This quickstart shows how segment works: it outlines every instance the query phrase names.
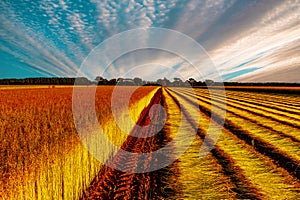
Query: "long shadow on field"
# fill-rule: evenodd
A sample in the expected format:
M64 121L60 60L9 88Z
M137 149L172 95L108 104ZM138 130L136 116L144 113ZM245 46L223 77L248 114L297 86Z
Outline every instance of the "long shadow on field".
M168 125L165 124L162 129L154 123L150 123L150 119L160 123L164 117L169 117L163 115L167 114L158 108L160 107L155 107L150 118L149 112L151 105L159 104L164 107L165 101L160 88L151 101L150 105L144 109L138 122L136 126L123 144L120 150L109 163L109 166L115 166L115 168L105 167L101 170L96 178L92 182L90 186L85 192L82 199L169 199L176 194L177 197L180 193L180 188L176 184L179 171L176 162L168 166L166 166L170 159L174 160L172 156L172 147L164 151L157 153L157 150L163 147L172 140L168 134ZM153 131L158 134L146 138L136 137L133 137L145 135ZM148 169L155 169L162 165L166 167L153 171ZM144 125L148 125L148 129L140 129ZM125 170L120 171L113 168L124 169ZM152 171L142 173L144 171Z

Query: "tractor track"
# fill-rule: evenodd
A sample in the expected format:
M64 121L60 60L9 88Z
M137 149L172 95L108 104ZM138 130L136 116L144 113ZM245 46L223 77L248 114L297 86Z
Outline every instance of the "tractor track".
M147 157L143 156L134 156L134 154L140 154L153 152L163 147L172 140L169 128L170 124L165 123L164 127L160 130L156 130L158 126L151 126L149 112L152 105L157 104L161 105L167 110L167 104L172 103L180 109L181 113L187 121L187 124L197 131L198 136L203 142L204 138L208 146L214 146L211 152L212 158L221 168L222 176L227 177L233 186L232 191L236 198L247 199L260 199L264 198L264 194L247 177L244 171L231 156L230 154L216 144L214 145L214 141L207 136L204 130L200 127L190 114L188 109L181 105L176 97L177 96L183 99L186 103L199 108L201 112L218 124L223 125L222 119L217 115L212 116L211 110L203 105L193 102L180 92L174 91L170 89L165 89L159 88L148 106L143 110L137 123L139 126L149 125L149 129L142 131L135 126L121 147L121 149L132 154L125 154L120 151L114 156L112 162L113 166L122 167L126 172L119 171L110 167L104 166L99 173L91 183L89 187L84 193L81 200L94 199L168 199L180 196L181 189L175 184L180 172L177 167L177 162L181 162L180 159L168 166L155 171L140 173L156 165L159 165L158 160L155 156L164 156L164 160L172 160L172 155L158 155L154 153ZM299 171L298 167L299 163L292 158L277 149L272 145L263 141L244 130L237 127L230 121L225 119L224 124L224 128L248 145L255 143L255 152L259 153L271 159L274 164L286 170L292 176L299 180ZM154 131L158 134L146 138L140 137L148 131ZM159 121L163 114L157 109L156 121ZM168 111L166 118L168 119ZM165 101L168 97L168 102Z
M150 156L151 162L148 162L141 157L137 157L132 154L128 158L128 154L124 155L120 150L114 157L112 162L116 165L120 165L129 172L123 172L106 166L101 170L96 178L92 182L81 199L83 200L88 199L154 199L167 199L174 191L167 183L169 178L172 174L172 170L177 170L172 168L173 164L153 172L135 173L132 171L146 169L150 167L150 165L155 165L156 155ZM158 133L156 135L146 138L136 137L129 135L121 147L124 150L128 152L139 153L148 153L156 150L165 145L170 139L167 134L167 131L165 127L161 130L155 130L156 126L148 127ZM149 124L150 119L148 115L150 107L155 104L159 104L164 106L164 99L162 93L162 89L159 89L154 96L148 106L144 109L138 122L136 123L139 125ZM145 134L135 127L132 131L135 135ZM159 113L156 117L161 117L162 113ZM169 159L166 155L165 159Z

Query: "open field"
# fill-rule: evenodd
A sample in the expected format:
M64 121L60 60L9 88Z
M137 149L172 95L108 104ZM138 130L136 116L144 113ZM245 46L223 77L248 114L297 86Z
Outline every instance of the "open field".
M50 88L73 88L73 86L69 86L65 85L64 86L56 85L30 85L32 86L24 85L0 85L0 90L4 90L21 89L41 89L45 88L43 89ZM88 87L86 86L85 86L83 87Z
M227 91L226 104L226 109L224 106L224 97L216 95L210 97L208 91L204 89L195 89L195 95L178 88L172 91L181 102L187 102L183 105L199 105L201 117L200 126L207 123L208 118L211 114L212 101L215 112L225 109L226 113L226 119L222 128L222 132L215 147L212 151L216 160L221 158L220 163L223 167L226 174L229 166L229 173L235 185L235 190L239 198L297 199L299 191L299 146L299 110L298 101L299 97L296 96L253 93L245 93ZM220 119L217 113L213 120L213 124L218 127ZM205 128L200 128L199 133L200 137L206 135ZM269 100L273 101L277 99L277 106L268 105ZM265 101L257 101L258 97ZM283 106L289 106L287 110ZM195 107L189 109L198 109Z
M254 92L271 93L278 94L278 93L285 94L300 94L300 87L298 86L293 87L291 86L269 86L265 85L267 86L225 86L226 90L230 91L235 91ZM211 86L208 88L213 89L223 89L223 87L217 86ZM200 86L200 87L197 88L205 88Z
M101 168L101 164L84 148L77 134L73 120L72 113L72 87L50 88L34 88L28 87L24 89L0 90L0 136L1 140L0 147L0 196L4 199L78 199L82 192L87 186ZM113 87L98 87L96 94L96 106L99 122L107 127L115 125L109 121L113 116L107 104L110 102ZM130 106L131 114L140 113L143 108L151 98L154 87L147 87L134 93ZM114 129L109 134L113 139L113 143L120 144L125 136L121 131L115 128L108 128L107 130ZM119 111L121 114L124 108L120 107ZM124 93L126 94L126 87L124 87Z
M153 172L140 173L122 172L99 163L83 146L76 132L72 116L72 87L64 88L47 88L0 90L0 132L1 146L0 159L1 180L0 194L3 199L134 199L138 197L142 199L300 199L300 96L296 94L268 93L226 90L226 96L216 89L212 95L207 89L199 88L192 90L181 88L141 87L131 97L129 108L131 116L135 123L144 126L150 123L150 107L157 104L165 108L165 113L158 109L154 110L155 115L151 119L158 121L166 114L166 119L162 129L150 125L148 129L141 131L136 127L127 127L131 134L129 136L116 125L110 109L110 101L113 87L98 87L96 95L96 113L104 132L112 142L124 150L137 153L154 152L175 140L173 148L163 155L164 161L174 160L177 149L191 132L195 131L196 135L192 143L184 154L171 164ZM128 157L120 151L114 154L112 164L125 166L130 172L140 168L147 169L160 164L160 155L153 153L151 157L152 162L145 162L133 156ZM213 144L215 139L216 145L203 158L199 158L199 152L202 146ZM158 133L153 136L145 138L132 136L142 136L153 130ZM121 117L127 107L121 106L118 110ZM212 133L221 132L217 139ZM123 87L124 97L128 87ZM224 113L227 117L222 120Z

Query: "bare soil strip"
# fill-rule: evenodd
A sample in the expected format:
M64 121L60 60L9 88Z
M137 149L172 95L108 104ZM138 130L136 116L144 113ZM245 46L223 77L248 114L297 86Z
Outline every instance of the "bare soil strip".
M175 162L172 165L153 172L143 173L122 172L109 167L105 167L94 180L91 184L89 189L85 193L82 199L159 199L163 199L167 198L174 193L174 189L171 184L167 184L168 180L176 171ZM170 139L165 129L160 130L162 131L156 130L157 134L148 138L140 138L129 136L122 146L121 148L129 152L140 153L152 152L166 144ZM127 167L128 171L140 170L148 168L152 165L159 164L154 162L155 158L152 158L152 162L146 163L142 156L138 159L136 156L128 157L119 152L113 159L113 164ZM140 125L149 124L150 119L148 114L150 106L156 104L164 105L161 88L154 96L149 106L145 108L138 123ZM139 134L144 134L138 127L133 129L134 135ZM159 121L161 117L162 113L157 113L156 120ZM152 131L158 127L154 125L148 129ZM166 155L165 160L169 160L168 155ZM161 159L162 155L159 155Z
M226 133L219 145L215 145L206 158L200 161L194 166L192 165L190 169L195 169L195 173L203 173L203 177L196 176L199 180L198 189L206 190L206 195L204 191L202 196L195 193L195 188L189 189L187 183L191 183L192 179L186 183L184 179L193 177L186 168L189 164L187 160L194 158L185 154L172 164L156 171L145 173L122 172L109 167L103 167L81 199L190 199L198 195L197 198L218 198L261 199L270 196L267 192L276 190L276 186L270 190L266 189L266 182L262 179L256 180L251 177L251 173L259 172L262 175L274 176L274 180L284 188L294 188L285 182L288 180L292 181L292 184L299 184L300 174L299 163L293 158L266 141L239 127L231 121L226 118L223 131ZM206 103L199 105L198 101L193 102L188 96L191 95L185 91L179 92L168 89L159 89L152 99L149 105L145 108L141 114L137 124L141 126L149 125L150 121L149 110L152 105L158 104L164 107L167 111L167 119L176 112L181 111L181 115L187 120L185 126L190 126L193 130L197 130L197 138L188 150L195 158L196 149L200 147L206 137L206 145L210 146L214 144L213 140L205 136L206 132L195 120L190 112L194 105L199 108L203 116L210 118L212 115L210 108L211 105L209 97L202 97L201 101ZM121 147L128 152L137 153L139 154L153 152L163 147L171 141L173 134L170 128L170 124L166 123L161 130L156 130L158 126L152 126L145 132L141 131L138 127L134 128L131 133ZM141 171L160 164L155 156L164 156L164 161L173 160L172 153L164 155L158 155L154 154L150 157L137 156L124 154L120 151L114 157L110 164L117 166L121 166L129 171ZM263 128L270 130L270 127L244 116L229 111L230 114L251 122ZM283 138L287 138L300 145L299 139L272 129L271 131ZM216 114L212 120L217 126L223 126L222 118ZM156 109L156 115L150 120L160 121L164 114ZM132 136L134 135L142 136L149 131L154 131L158 133L153 136L146 138ZM251 158L255 160L253 165L254 169L247 170L247 165L242 164L245 162L251 162ZM210 176L223 181L215 185L209 182ZM179 125L181 119L174 117L172 123ZM245 152L245 158L241 160L238 152L233 152L236 151ZM295 191L287 189L286 195L294 195ZM171 101L177 108L167 106ZM210 188L204 188L205 182L210 184ZM207 176L205 170L209 170L210 174ZM267 169L274 169L274 171L265 171ZM228 188L228 191L224 192L224 188ZM218 188L223 188L218 193ZM207 166L201 166L201 164L207 164ZM275 169L278 165L280 170ZM223 109L219 105L218 109ZM230 149L235 150L231 153ZM258 114L252 111L252 114ZM217 169L219 165L220 170Z
M187 173L185 168L182 168L187 162L179 160L168 166L156 171L147 173L135 173L121 172L112 168L105 167L99 172L98 176L94 179L89 188L81 199L165 199L188 198L187 194L181 194L180 180L177 185L177 180L185 175L180 173ZM193 173L204 173L202 179L203 183L198 183L200 189L205 189L204 195L211 195L210 197L230 198L235 197L256 199L262 195L257 192L254 187L252 189L249 182L246 183L246 177L242 175L241 170L236 166L231 166L232 162L222 151L215 151L215 158L213 157L202 160L203 164L197 167L197 170L203 170L203 172L196 171ZM137 153L152 152L166 145L171 139L169 136L169 127L164 127L161 131L154 136L149 138L138 138L130 136L124 143L121 148L127 151ZM126 157L120 153L115 156L113 161L117 165L121 165L128 168L128 170L134 170L134 168L147 168L145 160L139 160L135 157ZM161 93L160 89L155 95L149 106L159 102L163 107L165 98ZM141 125L149 123L148 108L145 108L138 123ZM219 180L219 185L213 185L217 183L211 183L209 188L204 188L205 184L213 177L217 178L214 180ZM172 98L179 110L179 105L177 101L173 96L168 96ZM165 160L172 159L171 155L165 155ZM217 169L216 165L220 165L222 169L220 173ZM211 171L209 176L205 175L205 170ZM173 123L180 124L180 117L177 122L173 120ZM158 163L152 162L151 161L150 165L154 165ZM231 191L225 191L228 186ZM200 146L195 146L196 149L200 149ZM181 166L181 172L177 167ZM229 177L229 183L225 180ZM184 116L189 117L187 113ZM193 127L197 130L199 127ZM137 128L132 131L138 131ZM193 196L199 191L196 191ZM232 186L230 182L233 182ZM211 192L211 194L206 192Z

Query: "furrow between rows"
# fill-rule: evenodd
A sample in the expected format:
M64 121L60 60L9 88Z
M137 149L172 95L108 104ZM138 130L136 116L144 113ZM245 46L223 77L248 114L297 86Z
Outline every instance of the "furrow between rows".
M256 113L252 112L247 109L232 105L230 103L226 103L226 109L225 106L224 101L219 100L215 100L213 104L216 108L220 109L225 111L233 116L237 116L236 117L247 121L259 126L258 129L264 128L262 129L267 131L269 131L283 138L286 138L295 143L295 145L299 145L300 143L300 135L296 133L300 130L299 130L293 127L291 127L287 125L280 124L279 122L274 122L267 118L262 116L257 115ZM209 97L199 95L199 96L196 97L199 101L204 102L210 105L211 107L212 103ZM182 93L192 97L193 97L193 95L189 93ZM267 122L270 121L270 123Z
M289 116L274 112L273 112L268 109L268 110L261 108L257 108L254 106L253 106L243 103L235 101L236 102L230 101L229 102L226 98L226 103L231 106L242 110L250 112L253 114L270 119L271 119L274 121L287 125L295 128L300 129L300 123L299 119L295 116L296 117L289 117ZM226 97L217 97L219 96L215 93L214 92L212 100L218 103L223 103L225 102L219 99L223 99ZM196 94L200 97L202 97L208 99L210 98L206 96L206 95L198 93ZM185 93L187 92L182 92Z
M211 152L214 158L222 168L222 173L230 178L231 181L234 186L235 187L231 189L236 193L237 198L255 199L259 199L263 197L263 196L251 182L247 178L241 169L229 155L217 145L215 145ZM189 110L185 110L185 108L181 108L186 116L189 120L190 124L197 129L197 134L203 141L206 136L206 144L201 144L208 146L213 146L214 142L212 138L207 137L204 129L199 128L198 124L193 118L190 114L193 111ZM181 103L185 102L185 100L175 95L170 91L167 93L174 98L178 98ZM193 102L187 102L182 105L193 104Z
M288 118L295 119L299 119L300 111L296 110L300 107L289 108L282 105L273 105L268 103L270 102L266 101L260 101L254 98L245 97L238 95L240 93L234 94L227 94L226 96L227 102L233 102L242 105L250 106L250 107L259 109L266 110L269 112L280 115L285 116ZM198 94L202 94L209 95L209 91L200 90L196 90L194 91ZM218 96L218 97L222 98L226 97L223 95L219 95L216 93L214 93L214 97Z
M258 96L257 94L252 96L248 94L247 96L240 94L239 92L233 93L226 92L227 95L225 96L229 99L236 100L240 101L239 100L243 101L247 103L251 103L256 105L260 105L268 107L272 109L279 110L285 112L292 113L298 115L300 114L300 111L299 106L291 106L287 105L288 103L281 100L280 102L273 102L269 99L260 99L256 97Z
M143 167L143 160L139 160L139 158L133 153L129 154L123 152L137 152L148 151L152 148L151 145L152 143L148 140L154 140L154 138L139 138L129 135L128 137L121 147L124 151L120 151L113 157L112 161L109 162L110 166L118 167L122 167L122 169L129 172L122 172L110 167L105 166L104 168L98 176L91 184L89 189L85 193L82 199L132 199L132 197L142 195L149 195L144 191L150 191L151 189L149 183L145 182L145 180L150 179L153 174L146 173L142 173L138 174L133 172L135 169ZM161 95L161 88L154 96L149 105L141 114L141 116L137 124L146 124L149 120L148 113L151 105L153 104L160 103ZM138 131L138 127L136 127L131 131ZM160 193L158 192L152 191L152 193ZM154 189L159 189L158 187L154 187ZM163 136L161 133L159 137Z
M299 103L296 102L298 101L294 101L297 99L296 96L286 95L280 94L276 94L270 95L272 94L266 94L260 93L258 94L254 92L235 91L228 91L227 89L226 94L229 96L233 95L233 96L238 94L238 97L245 97L257 100L266 101L269 103L274 103L274 104L299 110ZM281 101L284 100L284 102Z
M298 191L291 191L299 187L299 178L298 163L287 155L278 151L278 150L271 145L261 141L249 133L234 126L227 120L225 120L225 124L223 129L223 131L218 140L217 147L223 150L238 164L248 179L258 187L263 195L270 196L275 194L270 195L270 191L276 192L280 190L282 193L278 198L284 199L284 197L289 197L293 196L299 198ZM191 100L183 94L174 91L177 96L182 100L179 101L184 101L188 104L195 104L196 100ZM208 108L201 107L201 112L205 115L200 118L210 118L211 114ZM219 116L213 115L215 116L212 120L222 126L222 121ZM273 181L274 185L268 183L269 179ZM283 168L277 168L278 165ZM290 186L292 182L294 185ZM200 124L201 126L201 119Z
M227 111L231 111L237 114L240 113L239 115L242 116L244 115L253 120L258 124L263 124L260 122L264 122L263 125L269 127L269 131L273 129L284 134L288 136L291 136L298 139L298 141L300 137L298 133L299 131L299 127L298 129L296 125L290 123L286 123L286 121L279 120L275 118L271 118L263 113L258 113L250 109L249 110L247 106L242 107L235 105L234 105L230 102L226 103L226 107ZM214 97L213 100L213 105L221 109L225 110L225 99L218 98ZM207 96L202 94L202 95L198 94L197 97L200 101L205 102L209 104L212 102L211 98ZM182 93L191 95L192 96L194 96L189 93L183 92Z
M251 145L255 144L255 149L260 152L260 153L269 157L274 161L274 163L285 169L289 172L299 180L300 180L300 173L299 162L293 158L288 154L280 150L275 146L265 141L261 138L256 136L252 133L246 130L227 119L225 119L224 128L228 130L234 134L239 138L242 140L244 140L247 144ZM206 114L207 116L211 116L211 111L206 107L202 105L204 104L199 104L199 106L202 112ZM213 120L222 125L223 123L223 119L217 114L215 114ZM177 94L182 96L183 98L187 98L182 95L177 92ZM297 154L299 151L294 152Z

